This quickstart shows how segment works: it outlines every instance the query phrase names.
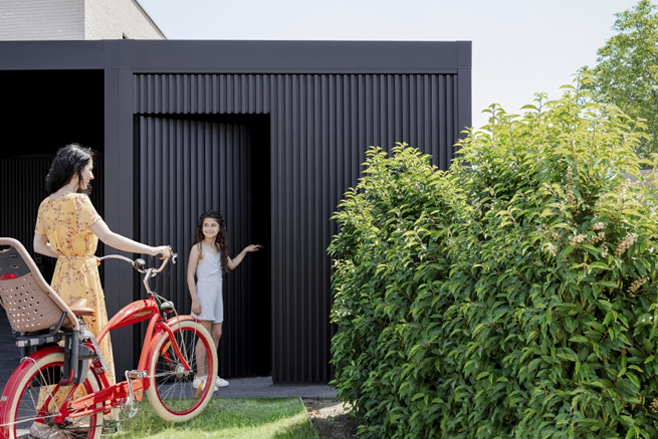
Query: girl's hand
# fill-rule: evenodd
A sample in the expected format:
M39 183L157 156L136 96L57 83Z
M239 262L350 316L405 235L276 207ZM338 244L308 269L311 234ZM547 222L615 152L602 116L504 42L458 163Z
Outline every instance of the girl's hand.
M201 312L201 307L199 302L197 301L199 300L192 300L191 311L195 314L199 315Z
M248 252L253 252L258 251L264 246L251 244L244 249Z

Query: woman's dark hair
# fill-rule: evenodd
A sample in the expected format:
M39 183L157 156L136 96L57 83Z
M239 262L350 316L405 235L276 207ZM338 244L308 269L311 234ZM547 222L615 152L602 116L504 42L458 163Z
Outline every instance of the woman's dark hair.
M76 173L82 182L82 171L94 157L94 151L90 149L77 144L69 144L59 149L56 154L46 178L46 189L49 195L52 194L70 182ZM89 184L86 190L81 192L90 193L91 189Z
M226 228L222 217L220 213L214 210L206 211L200 216L198 225L194 236L193 245L201 242L204 240L203 225L204 220L209 219L215 220L219 225L219 232L215 241L215 245L219 248L222 272L228 272L228 256L227 245ZM204 255L201 253L200 258Z

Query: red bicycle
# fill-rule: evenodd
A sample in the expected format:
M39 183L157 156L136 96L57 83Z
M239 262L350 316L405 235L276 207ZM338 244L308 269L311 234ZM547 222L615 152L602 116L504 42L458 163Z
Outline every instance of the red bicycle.
M217 374L217 354L210 334L192 316L178 316L173 303L150 289L149 281L163 271L169 260L165 258L159 268L146 268L143 259L132 260L120 255L107 255L100 260L117 259L130 263L142 275L147 298L130 303L119 311L97 337L86 330L81 317L92 312L83 302L68 307L44 280L34 262L20 242L11 238L0 238L0 247L9 247L0 252L0 302L6 311L18 346L26 348L28 353L11 375L0 398L0 438L29 437L34 424L46 427L49 435L68 436L79 438L99 438L105 417L119 420L119 412L127 419L137 412L135 401L142 401L144 391L152 408L163 419L175 422L186 421L199 414L208 403L212 395ZM105 361L97 345L110 330L148 321L138 365L135 370L125 372L125 380L112 385L107 381ZM193 378L207 374L208 385L193 386Z

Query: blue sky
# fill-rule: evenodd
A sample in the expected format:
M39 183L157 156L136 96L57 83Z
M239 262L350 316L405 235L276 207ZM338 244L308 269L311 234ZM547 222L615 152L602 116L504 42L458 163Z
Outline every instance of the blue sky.
M488 120L480 111L497 102L509 113L516 113L524 105L533 101L535 93L544 92L556 99L561 93L558 87L572 82L574 72L583 65L593 66L596 62L596 52L613 34L614 14L633 7L639 0L335 0L329 1L297 0L139 0L139 2L169 39L276 40L357 40L440 41L467 40L473 43L472 73L473 87L473 125L478 128Z

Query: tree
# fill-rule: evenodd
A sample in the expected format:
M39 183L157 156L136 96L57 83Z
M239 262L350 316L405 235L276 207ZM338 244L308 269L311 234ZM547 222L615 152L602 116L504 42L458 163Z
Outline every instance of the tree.
M658 73L658 12L650 0L640 0L638 4L629 10L616 14L617 19L614 24L613 30L620 32L608 40L598 52L597 65L591 70L586 67L582 70L591 74L594 80L592 91L596 101L615 104L631 117L645 119L649 136L638 145L636 152L640 157L649 158L651 154L658 153Z

